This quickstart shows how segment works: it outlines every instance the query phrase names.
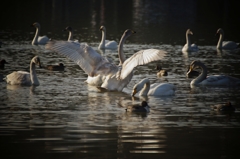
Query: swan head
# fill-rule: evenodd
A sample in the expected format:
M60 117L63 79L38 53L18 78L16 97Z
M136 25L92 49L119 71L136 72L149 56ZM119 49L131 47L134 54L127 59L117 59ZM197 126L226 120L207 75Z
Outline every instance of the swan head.
M186 34L189 35L193 35L193 32L189 29L187 29Z
M41 59L37 56L35 56L32 60L32 62L39 66L41 68L42 68L40 60Z
M125 29L124 36L129 37L131 35L136 33L137 32L130 29L127 29L126 31Z
M224 34L224 32L222 28L219 28L216 33L216 35L219 34Z
M68 26L64 29L62 30L64 31L72 31L72 27Z
M150 87L149 79L147 78L142 79L139 83L138 83L134 85L132 92L132 97L137 93L140 91L141 91L145 84L149 87Z
M40 24L37 22L33 23L32 26L36 28L40 28Z
M188 73L192 71L199 66L203 64L199 61L193 61L190 65Z
M132 97L142 89L139 85L140 84L135 84L137 85L134 85L131 96L132 96Z
M106 29L105 26L101 26L99 30L102 31L104 31L105 33Z

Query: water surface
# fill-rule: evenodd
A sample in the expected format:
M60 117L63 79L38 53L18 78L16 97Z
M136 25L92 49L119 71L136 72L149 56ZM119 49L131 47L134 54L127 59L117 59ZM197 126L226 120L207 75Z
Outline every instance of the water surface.
M12 4L13 9L18 5L28 9L22 11L18 10L14 16L15 23L4 17L5 22L1 27L1 39L4 43L0 49L0 58L6 59L9 63L4 70L0 70L0 74L6 75L17 70L29 71L29 64L32 57L38 54L43 65L63 63L66 67L65 71L50 71L43 68L37 68L37 73L40 83L39 87L12 86L0 81L0 125L1 155L5 158L117 158L182 158L186 159L219 158L236 158L240 156L238 149L239 145L240 115L239 111L240 91L238 87L231 88L197 87L192 89L189 85L192 79L186 77L186 72L189 64L194 60L201 60L208 68L209 75L224 74L240 78L239 60L240 56L239 48L233 51L216 51L216 42L218 38L214 36L215 32L221 21L224 27L238 25L233 23L231 18L225 18L223 22L221 18L216 18L214 11L204 24L203 17L212 10L207 9L204 15L202 8L205 2L195 1L188 2L192 9L182 11L185 5L180 3L173 5L172 1L165 2L145 1L85 1L81 3L77 1L51 1L50 6L48 1L34 1L27 5L32 6L38 4L36 14L29 14L34 8L26 7L22 3ZM98 30L101 24L115 27L108 27L108 37L119 40L124 30L128 28L134 29L138 32L128 39L124 48L124 52L128 58L136 52L143 49L153 48L167 51L166 57L160 61L137 67L134 71L134 76L123 92L101 92L96 88L85 83L87 76L81 68L70 60L54 52L45 50L44 46L32 46L31 41L34 31L29 25L41 19L42 31L54 39L61 40L67 39L67 34L60 31L70 24L75 30L75 39L86 42L101 54L118 64L117 50L100 52L97 49L101 35ZM174 84L177 88L175 96L165 97L132 98L130 94L134 84L147 77L153 83L167 82ZM193 39L199 46L199 52L185 53L181 51L185 40L185 30L192 25L194 34ZM139 103L143 100L147 100L151 108L150 114L140 114L126 113L125 109L128 104ZM224 113L211 110L212 105L228 102L236 106L236 111ZM168 71L168 77L157 78L155 67L158 62L161 66ZM233 33L234 29L226 28L227 38L237 41L239 38L238 33ZM233 5L224 5L219 1L213 11L221 8L234 9ZM182 20L192 23L187 24L180 19L185 15L190 15ZM123 20L124 14L129 15L127 19ZM127 6L126 10L121 10L122 6ZM222 10L221 14L226 15L226 11ZM227 15L233 15L230 10ZM207 29L201 27L209 25ZM210 20L215 22L210 25Z

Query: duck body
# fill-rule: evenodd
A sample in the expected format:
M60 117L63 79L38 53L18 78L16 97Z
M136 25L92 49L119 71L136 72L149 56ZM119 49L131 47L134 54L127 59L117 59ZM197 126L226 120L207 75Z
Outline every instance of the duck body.
M162 67L158 64L157 63L156 69L158 70L157 75L158 77L167 76L168 76L168 72L166 70L162 69Z
M239 45L240 44L233 41L223 41L224 37L224 32L222 28L220 28L218 29L216 34L219 34L219 38L216 48L218 49L233 50L237 48L238 48Z
M59 63L59 65L48 65L47 64L46 69L53 71L64 71L65 66L64 65L63 63Z
M32 26L36 28L35 36L34 37L32 41L32 45L45 45L49 40L49 39L46 35L42 36L39 35L40 33L41 26L40 25L38 22L35 22Z
M198 61L193 61L190 66L190 71L197 67L200 67L202 71L200 75L191 81L190 85L193 86L227 86L236 86L240 85L240 79L233 77L225 75L215 75L207 76L207 69L205 65L202 62Z
M6 76L6 82L11 85L33 85L37 86L40 85L40 84L37 77L35 68L35 64L39 65L39 67L41 67L40 60L41 59L37 56L36 56L31 60L30 67L30 73L25 71L15 71L10 74Z
M195 44L191 44L190 36L194 34L193 33L189 28L186 32L186 43L182 49L182 52L194 52L198 51L198 46Z
M127 29L122 36L118 49L119 65L116 65L110 62L85 43L81 43L78 45L72 42L66 41L49 41L46 46L46 49L58 52L60 54L64 55L72 60L80 66L86 74L87 73L89 77L85 82L90 82L93 86L96 82L99 86L101 79L102 81L101 88L107 89L109 91L120 91L131 81L133 74L133 70L136 66L145 64L149 63L153 61L161 60L166 54L166 52L162 50L155 49L151 49L141 50L131 56L127 60L123 52L123 44L126 39L131 35L136 32L128 29Z
M232 102L228 102L224 104L219 104L212 106L212 109L218 111L235 111L235 107L230 103Z
M112 49L114 50L118 48L118 43L116 41L112 40L106 40L106 28L103 26L101 26L100 29L102 32L102 38L100 43L98 47L98 49Z
M147 78L145 78L143 79L133 87L132 96L139 92L139 96L171 96L175 94L176 87L172 84L166 83L155 83L150 85L150 80Z
M146 101L144 101L140 104L142 105L138 104L137 104L130 106L129 105L126 109L126 112L135 112L139 113L142 112L149 113L150 111L150 107Z

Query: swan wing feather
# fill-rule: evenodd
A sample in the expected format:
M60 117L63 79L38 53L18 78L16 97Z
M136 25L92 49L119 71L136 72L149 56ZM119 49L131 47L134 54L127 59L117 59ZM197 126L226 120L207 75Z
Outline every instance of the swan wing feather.
M136 66L141 65L147 64L151 62L156 61L163 59L167 52L163 51L164 50L152 49L147 49L145 50L141 50L134 54L123 63L122 68L120 74L120 79L123 79L127 77L132 71Z
M95 76L99 74L103 75L107 75L116 73L118 69L119 68L115 65L111 63L103 57L93 49L85 43L78 43L66 41L49 41L46 46L46 49L54 51L69 58L77 64L90 76Z

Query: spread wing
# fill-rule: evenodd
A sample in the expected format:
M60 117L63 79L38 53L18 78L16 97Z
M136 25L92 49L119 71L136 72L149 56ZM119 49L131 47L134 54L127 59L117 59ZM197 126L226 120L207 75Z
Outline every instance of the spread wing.
M71 41L50 41L45 45L46 49L54 51L69 58L77 64L90 76L95 76L99 74L104 75L109 75L114 74L118 71L118 67L115 65L111 63L105 58L103 57L93 49L85 43L78 43Z
M120 74L120 79L123 79L127 77L132 71L136 66L140 65L144 65L154 61L157 61L163 59L167 52L163 51L164 50L152 49L145 49L147 50L142 50L134 54L123 63L122 68Z

